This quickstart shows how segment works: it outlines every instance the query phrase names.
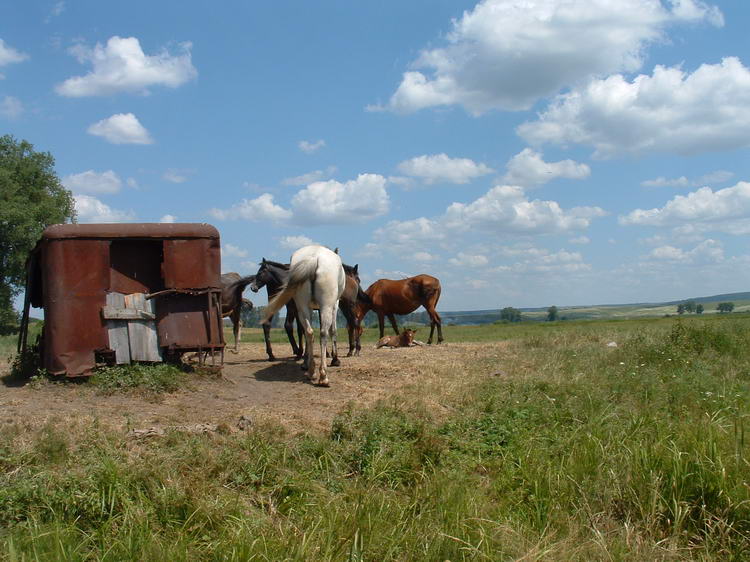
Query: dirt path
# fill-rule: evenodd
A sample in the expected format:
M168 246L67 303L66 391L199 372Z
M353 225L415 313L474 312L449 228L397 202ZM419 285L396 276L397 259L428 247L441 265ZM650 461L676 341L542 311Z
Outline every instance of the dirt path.
M329 369L330 388L314 387L307 382L297 362L288 359L272 362L267 361L263 344L245 343L238 354L227 353L222 377L192 375L190 389L160 396L158 401L150 402L136 394L105 395L84 384L46 384L39 386L27 385L19 387L0 386L0 422L25 421L34 426L50 420L63 424L69 419L94 418L107 425L135 428L208 423L235 427L240 416L277 421L293 432L305 430L327 430L333 417L350 402L366 405L407 387L423 391L443 377L449 382L456 376L487 376L484 372L467 371L466 367L478 354L496 356L503 351L504 344L462 344L448 343L437 346L377 350L368 346L359 357L342 358L342 367Z

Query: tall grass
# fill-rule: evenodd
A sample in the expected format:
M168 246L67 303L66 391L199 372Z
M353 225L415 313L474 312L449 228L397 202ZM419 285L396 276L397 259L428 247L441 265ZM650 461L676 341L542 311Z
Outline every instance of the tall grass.
M95 425L73 431L54 422L30 433L19 424L0 425L0 550L6 559L125 560L487 560L520 559L625 560L692 559L743 560L750 557L750 504L747 429L750 412L750 341L748 320L697 320L681 321L539 325L495 353L491 349L470 367L488 375L441 399L448 413L437 414L418 401L395 396L368 409L351 405L334 419L329 434L285 435L279 427L259 423L246 433L197 436L174 432L156 441L132 442Z

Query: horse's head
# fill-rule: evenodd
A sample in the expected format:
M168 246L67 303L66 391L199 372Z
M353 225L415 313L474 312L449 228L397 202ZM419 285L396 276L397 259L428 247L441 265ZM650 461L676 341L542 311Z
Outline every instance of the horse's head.
M268 262L263 258L254 280L250 283L249 287L252 291L257 293L260 289L268 283L271 278L271 274Z
M342 264L345 274L355 280L360 285L360 278L358 272L358 264L351 266L346 264Z
M417 330L416 329L412 330L407 328L408 329L404 329L401 335L401 345L405 346L409 346L413 344L415 334Z

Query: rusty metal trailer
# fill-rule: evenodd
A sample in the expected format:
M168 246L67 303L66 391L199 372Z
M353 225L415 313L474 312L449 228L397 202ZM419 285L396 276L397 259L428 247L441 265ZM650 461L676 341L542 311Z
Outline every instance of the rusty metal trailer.
M133 223L127 224L63 224L47 227L28 260L26 292L18 350L26 349L30 306L44 309L44 326L41 341L41 364L51 375L86 376L99 364L118 364L140 361L176 360L185 352L198 352L201 359L207 351L215 365L217 357L223 362L224 341L221 310L220 255L220 239L217 229L209 224L181 223L165 224Z

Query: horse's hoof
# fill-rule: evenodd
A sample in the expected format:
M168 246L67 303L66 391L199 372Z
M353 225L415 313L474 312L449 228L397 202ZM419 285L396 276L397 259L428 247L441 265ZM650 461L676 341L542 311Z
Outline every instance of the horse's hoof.
M276 360L275 356L269 356L268 361L273 362L271 361L276 361Z
M230 350L229 349L230 353L236 354L240 353L236 350Z
M350 357L353 356L353 352L351 351L349 351L346 356L346 357Z
M327 378L322 380L317 383L317 386L328 388L330 387L330 384Z
M331 366L340 366L341 364L341 363L338 357L334 357L331 362Z

